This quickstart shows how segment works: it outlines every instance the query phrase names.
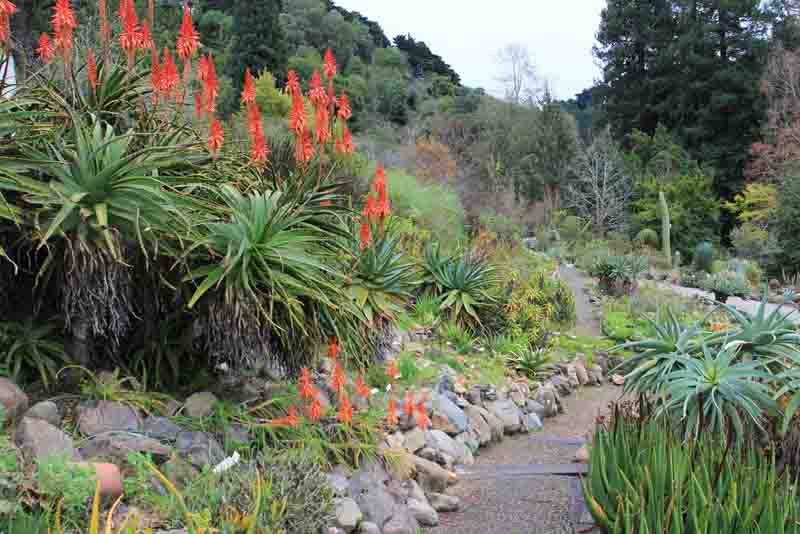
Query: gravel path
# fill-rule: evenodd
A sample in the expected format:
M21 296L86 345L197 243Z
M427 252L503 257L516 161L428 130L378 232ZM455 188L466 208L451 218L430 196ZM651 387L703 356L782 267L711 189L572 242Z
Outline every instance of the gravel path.
M583 388L563 400L566 414L545 421L545 429L539 433L508 438L499 444L482 450L472 471L479 474L481 478L464 480L453 488L452 493L461 497L463 506L460 512L440 515L441 526L425 531L432 534L572 534L568 519L571 487L574 481L571 477L546 475L527 476L520 472L508 474L504 466L524 466L534 464L571 464L580 445L574 438L585 438L592 429L597 415L607 412L608 404L619 397L621 390L610 385L600 387ZM584 291L583 279L574 269L562 268L560 273L575 291L577 323L576 334L600 336L600 323Z

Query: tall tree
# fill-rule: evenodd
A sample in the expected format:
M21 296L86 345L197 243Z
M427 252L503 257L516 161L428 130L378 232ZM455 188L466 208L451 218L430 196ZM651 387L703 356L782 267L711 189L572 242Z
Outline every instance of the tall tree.
M497 60L503 70L502 74L497 79L503 86L506 99L515 104L523 104L534 105L539 94L540 88L533 61L527 47L519 43L512 43L497 52Z
M249 67L254 74L269 71L280 81L285 75L288 56L287 46L282 27L278 22L282 7L282 0L249 0L235 2L232 11L236 36L231 46L230 58L226 66L226 74L231 78L236 94L242 89L245 70Z

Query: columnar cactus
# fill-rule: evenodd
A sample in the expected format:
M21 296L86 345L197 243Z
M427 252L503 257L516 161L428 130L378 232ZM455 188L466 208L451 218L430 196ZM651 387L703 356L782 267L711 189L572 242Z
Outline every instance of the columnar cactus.
M671 267L672 264L672 260L670 236L671 226L668 205L664 193L660 191L659 196L659 210L662 221L662 247L664 256Z

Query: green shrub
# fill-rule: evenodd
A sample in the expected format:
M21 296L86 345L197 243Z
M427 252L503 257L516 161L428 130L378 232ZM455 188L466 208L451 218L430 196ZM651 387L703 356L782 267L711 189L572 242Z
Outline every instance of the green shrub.
M636 287L637 280L641 274L647 270L648 265L647 258L641 256L623 255L598 255L589 270L590 275L599 279L599 285L602 290L608 293L618 295L630 294Z
M698 244L695 249L693 258L693 262L697 270L704 271L708 273L713 273L714 249L712 244L706 241Z
M703 287L704 281L707 275L707 273L701 271L697 271L694 267L686 267L681 269L680 274L680 284L683 286L693 288L699 288Z
M54 456L37 462L36 481L37 492L43 496L51 509L55 509L57 504L61 502L63 523L71 527L77 527L87 515L88 505L95 491L95 472L91 469L71 462L66 458Z
M448 322L441 325L440 330L440 335L445 342L453 346L456 351L461 354L468 354L473 350L476 339L468 330L461 325L455 322Z
M652 248L658 248L660 243L658 234L654 229L646 228L639 231L635 238L636 243L640 245L646 246Z
M507 359L507 365L519 374L531 380L537 380L542 378L542 374L552 370L550 357L546 350L534 350L527 348L512 354Z
M730 237L733 247L738 255L744 258L764 263L771 263L773 258L781 252L780 247L773 233L750 222L741 225L733 230Z
M702 288L706 290L714 293L716 299L723 303L729 296L737 296L744 297L749 296L751 291L749 285L744 277L735 272L729 271L724 271L719 273L708 276L703 283Z

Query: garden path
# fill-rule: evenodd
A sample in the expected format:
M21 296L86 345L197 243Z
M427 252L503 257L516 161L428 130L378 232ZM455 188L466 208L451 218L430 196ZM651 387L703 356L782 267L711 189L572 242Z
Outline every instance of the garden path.
M568 473L574 466L575 455L594 426L597 415L606 412L609 403L620 397L621 389L611 385L599 387L584 387L564 399L565 414L545 421L544 430L538 433L511 438L480 453L475 465L462 472L461 481L453 489L453 494L462 498L461 512L440 515L441 525L425 532L435 534L572 534L571 518L576 500L580 495L576 477L536 473L542 471ZM577 322L575 333L582 335L601 336L600 322L584 290L585 279L574 269L562 267L561 274L575 292Z

